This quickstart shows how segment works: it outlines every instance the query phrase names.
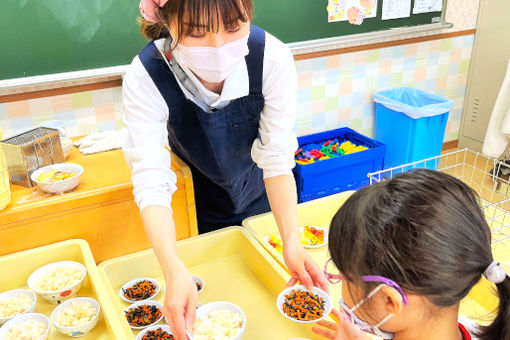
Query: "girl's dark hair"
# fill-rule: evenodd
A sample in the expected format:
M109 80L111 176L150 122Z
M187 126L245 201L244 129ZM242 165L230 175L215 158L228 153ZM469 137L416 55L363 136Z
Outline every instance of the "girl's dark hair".
M405 290L425 297L438 307L446 307L458 304L481 278L482 274L493 261L491 249L491 235L476 193L463 182L447 174L432 170L419 169L408 172L364 188L354 193L339 210L332 220L329 235L329 248L333 261L338 269L349 281L359 282L362 275L380 275L394 280ZM510 278L497 285L500 301L497 317L490 326L481 328L479 336L481 340L510 340ZM367 294L370 287L366 286Z
M182 37L190 34L197 29L200 32L218 31L220 19L226 29L235 29L238 25L239 21L243 22L247 22L251 20L253 16L253 7L252 0L170 0L162 7L157 10L158 22L150 22L141 17L137 19L141 26L141 30L144 37L149 40L169 37L169 33L167 27L172 20L177 20L177 36L173 37L177 43Z

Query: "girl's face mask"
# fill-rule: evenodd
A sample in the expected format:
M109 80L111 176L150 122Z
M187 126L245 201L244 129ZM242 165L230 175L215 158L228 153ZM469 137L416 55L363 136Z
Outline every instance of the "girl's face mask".
M180 64L187 67L200 78L208 82L217 83L224 81L227 77L233 73L249 52L248 43L249 34L238 40L230 42L218 48L214 47L193 47L177 44L175 50L178 56Z
M365 332L382 338L386 340L394 338L394 334L389 332L385 332L379 329L379 327L388 321L393 315L392 313L388 315L375 325L371 325L367 322L359 318L354 312L357 309L370 298L376 294L379 290L385 286L388 286L396 290L402 298L403 305L408 305L408 298L400 286L392 280L381 276L369 275L360 277L365 282L378 282L382 283L379 285L367 295L367 297L363 299L351 308L344 303L343 298L340 298L339 303L342 314L347 322L352 324L361 330ZM326 277L331 284L336 284L342 281L342 276L338 274L332 274L327 271L327 267L331 260L329 258L324 267L324 273Z
M341 312L345 320L365 332L382 338L386 340L394 338L394 334L389 332L385 332L379 329L379 327L389 320L393 315L392 313L388 315L375 325L371 325L367 322L359 318L354 312L358 308L371 297L377 293L386 284L381 284L373 290L368 296L359 302L351 308L350 308L344 303L343 298L340 298L339 303L341 308Z

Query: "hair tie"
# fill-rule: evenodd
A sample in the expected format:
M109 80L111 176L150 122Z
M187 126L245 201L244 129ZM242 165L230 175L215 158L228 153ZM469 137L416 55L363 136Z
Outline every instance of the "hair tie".
M507 277L507 273L506 272L500 263L496 261L493 261L487 268L484 272L483 274L486 278L489 281L496 284L502 283L506 278Z
M140 3L139 8L142 15L147 21L154 22L158 22L156 11L157 8L161 8L162 7L166 4L168 0L141 0Z

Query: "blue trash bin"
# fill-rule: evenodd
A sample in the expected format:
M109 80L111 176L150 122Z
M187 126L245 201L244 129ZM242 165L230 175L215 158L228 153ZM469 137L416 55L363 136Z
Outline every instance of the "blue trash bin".
M374 93L373 97L376 104L376 116L375 139L385 144L387 148L384 164L385 169L422 160L440 155L449 112L455 103L450 99L409 87L402 87ZM437 164L427 163L427 168L437 168Z

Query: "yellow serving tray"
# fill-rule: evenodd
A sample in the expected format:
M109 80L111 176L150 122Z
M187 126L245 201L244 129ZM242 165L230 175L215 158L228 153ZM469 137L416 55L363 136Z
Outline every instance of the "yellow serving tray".
M329 230L329 225L332 219L340 207L355 191L348 191L307 202L298 204L298 216L300 226L308 225L324 227ZM490 284L487 280L482 279L473 289L467 297L462 301L460 309L460 314L476 321L481 324L487 324L496 315L492 312L497 308L498 301L492 292ZM243 221L243 225L275 259L285 268L286 268L282 254L275 250L268 242L264 240L265 236L279 233L275 220L272 213L267 213L251 217ZM328 248L329 247L325 246L317 249L306 249L314 260L315 260L322 270L326 261L330 258ZM330 295L334 304L334 308L338 308L337 303L341 295L341 289L340 285L330 285Z
M298 204L298 220L301 227L306 225L323 227L329 230L330 223L334 215L340 207L355 191L348 191L307 202ZM243 225L282 266L286 268L283 255L274 249L268 242L264 240L264 237L271 234L279 234L276 222L271 212L259 215L244 220ZM330 257L327 245L316 249L306 249L322 270L325 263ZM338 302L341 295L341 290L339 285L330 285L330 297L332 298L334 308L338 308Z
M192 274L201 277L205 283L204 289L199 295L199 301L203 304L216 301L228 301L241 307L247 316L247 328L243 338L248 340L273 339L283 339L287 340L295 338L321 339L311 331L311 326L292 322L280 314L276 306L277 295L283 290L290 277L285 271L261 246L248 232L239 227L230 227L218 231L183 240L177 242L179 256ZM118 316L122 321L123 330L129 335L124 339L134 339L139 331L131 331L122 311L129 305L119 298L119 290L126 281L141 277L156 278L163 288L155 300L164 303L164 279L157 259L152 249L105 261L98 266L99 272L107 288L108 293Z
M122 330L122 326L109 299L98 272L90 249L86 241L74 239L7 255L0 257L0 282L1 292L21 288L26 288L27 280L30 274L40 267L49 263L60 261L74 261L84 264L87 270L87 275L77 296L84 296L91 297L98 301L101 306L102 315L97 325L92 332L80 339L88 340L125 340L124 334L119 334L118 330ZM50 318L51 313L56 306L49 303L38 296L35 312L43 314ZM69 340L69 337L60 333L52 326L48 340Z

